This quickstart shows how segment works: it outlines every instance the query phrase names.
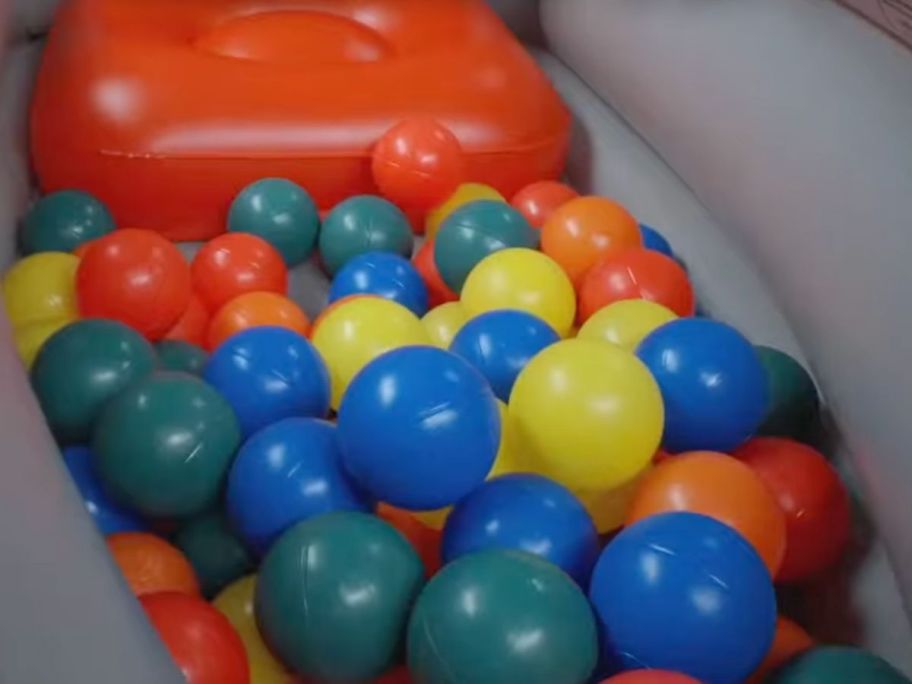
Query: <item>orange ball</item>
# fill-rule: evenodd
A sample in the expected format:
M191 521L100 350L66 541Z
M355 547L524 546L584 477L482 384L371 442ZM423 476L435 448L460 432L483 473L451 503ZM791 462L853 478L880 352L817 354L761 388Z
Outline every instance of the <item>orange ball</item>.
M439 273L434 256L434 240L430 239L425 241L414 257L413 262L428 290L430 310L444 303L458 301L459 297L446 285Z
M787 618L780 616L777 621L775 634L773 643L768 653L755 673L747 680L747 684L761 684L765 681L767 676L796 656L812 648L815 644L814 639L801 627Z
M175 245L154 231L134 229L120 229L93 241L80 261L76 277L77 296L81 316L113 319L125 323L151 340L161 339L180 317L188 305L191 292L190 271L185 259Z
M108 549L134 594L138 596L165 591L178 592L195 596L200 594L199 584L192 566L182 552L163 539L153 534L141 532L122 532L109 535L106 539Z
M697 680L685 675L673 672L657 670L637 670L614 676L602 682L601 684L701 684Z
M643 248L631 248L610 253L596 263L583 277L579 290L579 322L584 322L602 308L620 300L643 299L660 304L681 317L693 316L695 309L695 296L687 273L679 263L664 254Z
M172 328L165 334L164 339L185 341L203 347L210 317L208 311L199 296L192 293L187 308Z
M424 564L427 578L432 576L441 568L441 554L442 532L425 525L416 518L412 513L380 502L377 509L377 515L394 527L409 541L418 553Z
M552 213L542 228L541 241L541 250L560 264L577 288L585 273L606 254L615 249L642 246L642 238L637 221L623 206L607 198L587 196L569 200Z
M554 211L569 201L579 196L575 190L567 185L554 181L540 181L526 186L515 195L511 201L511 205L521 213L534 228L541 229Z
M274 326L287 328L307 337L310 330L310 321L305 312L287 297L271 292L251 292L237 297L225 304L213 317L209 325L206 338L207 349L212 350L219 346L225 339L243 330L261 326Z
M630 525L654 514L676 511L687 511L712 517L733 528L753 545L774 578L782 562L786 547L786 524L785 517L774 495L761 478L742 462L725 454L705 451L680 454L656 466L643 480L628 510L626 524Z
M203 246L193 260L191 267L194 291L198 294L209 311L216 311L228 302L243 294L253 292L272 292L284 295L287 290L287 268L280 253L266 241L252 233L232 232L220 235Z

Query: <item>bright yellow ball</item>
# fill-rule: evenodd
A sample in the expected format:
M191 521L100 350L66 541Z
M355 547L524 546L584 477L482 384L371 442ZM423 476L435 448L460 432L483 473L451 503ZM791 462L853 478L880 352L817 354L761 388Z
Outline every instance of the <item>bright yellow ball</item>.
M312 335L312 342L324 361L330 374L332 391L332 408L338 409L342 396L355 375L371 361L385 352L405 346L430 344L428 333L418 318L407 308L391 300L373 296L359 296L335 305L319 319Z
M647 466L645 470L626 483L613 489L592 492L584 490L575 493L592 518L600 535L605 534L619 529L624 523L628 509L642 481L651 468Z
M69 323L73 322L76 318L61 318L34 322L14 329L14 338L18 353L26 367L30 369L38 353L48 338Z
M606 341L633 352L641 341L657 328L677 318L676 314L660 304L646 300L622 300L609 305L601 309L588 319L577 334L580 339L586 339Z
M538 316L554 328L562 337L566 337L572 328L576 312L576 295L571 282L561 267L549 257L535 250L519 248L500 250L486 257L469 273L462 291L461 300L468 314L473 317L486 312L499 309L516 309Z
M563 484L571 490L609 490L627 483L646 467L657 450L663 431L664 409L659 388L647 368L632 353L609 344L587 340L573 339L559 342L545 349L532 359L518 376L511 395L509 408L524 444L528 447L534 470Z
M449 302L438 306L427 313L421 320L430 338L431 344L444 349L448 349L453 339L469 318L464 308L460 302Z
M502 194L490 186L478 183L464 183L458 187L450 197L435 209L426 214L425 233L429 240L435 236L443 222L453 211L470 202L481 200L490 200L506 202Z
M43 252L31 255L19 261L7 272L2 285L4 301L11 324L15 328L42 321L77 318L78 312L75 284L76 271L80 261L75 255L61 252Z

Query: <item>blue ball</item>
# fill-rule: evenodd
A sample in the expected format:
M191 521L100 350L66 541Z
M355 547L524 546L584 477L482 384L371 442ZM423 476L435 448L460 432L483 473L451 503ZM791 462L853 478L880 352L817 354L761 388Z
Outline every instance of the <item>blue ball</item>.
M675 255L668 240L657 230L645 224L640 224L640 230L644 248L659 252L675 259Z
M561 568L577 582L585 587L599 552L598 534L593 521L581 503L568 489L548 478L534 474L508 474L487 481L458 503L448 517L444 531L442 550L444 563L448 563L464 555L488 549L514 549L540 556Z
M241 447L229 473L226 495L227 510L235 529L250 549L259 554L265 554L273 541L292 525L318 515L336 511L369 511L373 506L353 483L342 467L339 451L336 427L327 421L310 418L288 418L263 429L252 437Z
M435 347L414 346L397 349L378 357L356 375L342 399L338 417L339 435L345 466L357 482L374 498L410 510L432 510L453 504L483 482L494 462L500 440L500 418L496 400L485 378L462 358Z
M747 339L731 326L707 318L682 318L663 325L646 337L637 348L637 356L645 363L659 385L665 408L664 449L673 453L695 450L731 451L755 433L764 419L769 401L769 392L763 365L755 349Z
M560 337L549 325L536 316L516 310L496 310L481 315L467 322L457 334L450 346L449 350L465 359L479 370L489 381L497 397L507 403L517 376L533 357L546 347L559 341Z
M329 411L330 391L329 374L319 354L307 339L296 332L284 328L267 326L247 329L228 338L210 356L203 373L204 380L215 388L230 404L237 416L244 436L249 436L258 430L281 419L291 417L325 417Z
M777 615L776 600L772 580L762 560L749 543L729 526L705 516L683 512L654 515L624 529L603 551L592 574L590 598L601 624L606 658L622 669L663 669L684 673L706 684L738 684L744 681L762 661L772 643Z
M63 450L63 460L84 502L86 508L94 520L100 532L104 535L120 532L145 531L149 528L141 518L112 500L105 492L95 473L91 451L84 446L73 446Z
M369 252L353 258L340 270L331 283L328 300L330 304L347 296L356 295L375 295L398 302L420 317L428 311L429 297L427 287L417 269L406 259L401 256L387 252Z

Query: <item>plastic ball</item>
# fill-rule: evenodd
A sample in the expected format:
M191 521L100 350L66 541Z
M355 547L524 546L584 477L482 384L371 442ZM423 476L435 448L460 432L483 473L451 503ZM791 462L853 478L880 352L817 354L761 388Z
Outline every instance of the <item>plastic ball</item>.
M460 302L449 302L436 307L429 312L420 320L426 330L432 345L443 349L448 349L457 334L468 321L469 317L464 308Z
M291 267L306 261L314 250L320 225L319 213L316 205L307 191L292 181L281 178L266 178L250 184L239 193L232 203L229 211L227 228L229 232L249 233L258 236L274 247L282 256L287 266Z
M540 475L518 473L505 475L489 480L459 502L447 519L443 539L443 559L446 564L471 553L489 549L513 549L539 556L559 567L581 585L586 586L599 552L598 534L592 520L579 500L568 489Z
M665 670L653 670L635 670L620 674L603 681L602 684L702 684L694 679L685 675Z
M631 214L622 206L612 200L602 197L586 196L567 201L552 213L541 230L541 250L562 266L576 287L580 285L586 272L612 250L642 246L642 240L638 224Z
M385 352L404 346L427 344L429 340L428 334L421 322L411 311L397 303L377 297L367 296L340 301L321 316L314 328L312 342L322 357L330 374L332 392L331 404L333 408L338 409L342 397L355 375L372 360Z
M630 353L607 344L579 339L563 341L549 347L536 356L519 375L510 398L509 411L516 421L521 438L529 448L529 455L536 471L559 482L574 491L583 489L606 490L620 486L632 479L650 463L661 438L663 411L661 395L647 369Z
M657 230L646 224L639 224L644 249L645 248L655 251L670 257L676 257L668 240Z
M517 376L533 358L544 349L560 340L558 334L544 321L528 313L514 310L499 310L483 314L467 322L458 332L452 342L449 350L465 359L481 372L489 382L496 396L503 401L508 401Z
M18 327L13 330L13 338L19 357L27 369L31 369L40 350L48 339L63 328L77 319L62 318L35 322Z
M289 530L275 543L261 566L256 588L255 605L257 620L265 641L276 655L297 674L323 681L369 681L383 674L394 664L402 644L402 637L412 604L421 587L425 572L421 561L406 539L387 523L373 516L350 512L325 515L300 523Z
M334 275L353 257L372 251L390 252L407 258L411 256L414 238L409 220L401 210L387 200L375 196L363 195L349 198L335 206L325 218L318 240L322 262L330 275Z
M164 340L156 344L156 348L160 365L163 369L197 375L201 375L208 359L208 354L199 346L178 340Z
M800 654L814 647L815 642L805 630L795 623L787 618L780 616L777 621L773 644L760 666L748 680L746 684L763 684L768 676Z
M657 514L674 511L687 511L713 517L736 530L756 549L774 578L781 565L786 548L786 522L785 517L773 493L759 476L743 463L725 454L709 452L696 452L680 455L657 466L643 479L627 511L627 525Z
M628 482L613 488L597 490L582 489L574 492L586 509L591 517L599 534L607 534L615 531L624 525L627 512L642 482L651 469L648 467Z
M110 499L102 487L95 473L92 455L88 448L81 446L73 446L64 449L62 456L69 473L85 505L86 509L93 519L99 531L104 535L122 532L144 531L148 528L145 522L128 510Z
M652 516L622 530L604 549L593 572L589 597L601 622L605 654L623 669L653 668L670 670L691 676L704 684L731 684L744 681L760 663L772 644L776 619L776 597L767 568L751 546L733 529L711 518L691 513L671 513Z
M122 532L109 535L106 539L108 550L134 594L138 596L160 592L179 592L195 596L200 594L200 587L193 568L181 551L156 535L145 532Z
M394 126L382 136L375 146L372 156L372 171L374 180L381 193L391 201L401 206L422 209L429 209L446 199L463 180L466 169L462 148L458 139L447 127L430 118L418 117L404 120Z
M204 369L203 376L207 383L214 387L232 407L245 437L281 419L292 417L325 417L329 410L330 388L329 375L321 358L311 343L299 333L280 327L254 327L242 331L228 338L214 351Z
M209 313L199 296L192 292L190 299L184 312L175 324L165 335L163 339L182 341L199 346L204 345L210 318Z
M425 568L425 574L428 578L434 575L440 568L442 564L441 554L442 534L440 530L427 526L417 518L413 512L400 509L382 503L377 506L377 515L391 525L407 539L419 555Z
M766 436L801 438L807 436L812 427L816 425L820 408L820 399L814 382L807 370L796 360L784 352L773 348L757 345L756 350L766 373L770 396L769 404L765 418L757 433Z
M92 427L101 409L128 386L152 371L156 364L156 354L151 344L135 331L120 322L98 319L86 319L66 326L51 336L37 354L31 370L31 384L47 422L58 442L62 444L86 443L91 435Z
M248 233L225 233L210 240L198 251L191 264L193 288L210 313L214 313L231 300L248 293L259 292L268 292L285 295L287 288L287 268L280 253L262 237Z
M374 498L408 510L428 510L450 505L466 495L485 479L493 464L499 446L501 426L495 397L481 374L460 357L434 347L416 346L391 351L371 362L355 377L342 400L338 417L339 437L344 465L357 483Z
M429 239L424 242L413 258L413 263L427 288L429 299L429 305L432 309L445 303L458 301L458 295L447 286L440 275L434 257L434 240Z
M193 519L181 527L174 539L174 543L183 553L192 566L204 597L211 599L227 586L252 571L254 567L253 560L221 512L211 512Z
M606 306L587 319L576 336L581 339L599 340L611 343L633 352L644 338L659 327L677 318L676 314L660 304L643 299L633 299L615 302Z
M265 327L277 327L286 329L306 338L311 330L310 321L306 314L295 302L284 296L270 292L251 292L239 296L225 304L212 318L207 331L206 345L209 350L215 350L232 336L252 328Z
M2 288L4 303L9 320L14 329L37 323L75 319L79 313L76 294L76 275L80 260L73 255L59 252L42 252L24 258L13 265L3 278Z
M20 238L22 249L25 254L44 252L70 252L85 243L103 236L114 230L115 226L114 219L104 204L89 194L76 190L65 190L46 195L35 203L24 217Z
M464 183L459 186L445 201L427 213L425 227L425 232L429 241L434 238L445 220L456 210L466 204L477 201L484 200L500 201L506 203L505 199L502 194L492 187L479 183Z
M818 451L808 446L790 440L778 438L755 438L740 447L733 455L752 469L770 488L784 513L786 521L786 547L784 559L776 579L783 582L802 581L813 577L834 564L844 552L851 537L851 509L848 493L835 470Z
M575 190L567 185L554 181L539 181L526 186L515 195L511 201L512 206L518 210L529 222L534 228L541 229L549 217L560 207L567 202L580 196Z
M494 550L468 555L445 567L428 583L415 604L409 625L407 652L409 669L417 682L484 682L488 684L585 684L595 667L598 653L596 628L591 609L577 585L559 568L533 555L515 551Z
M770 684L866 684L909 684L910 680L891 665L877 655L857 648L842 646L820 646L806 652L793 660L767 680Z
M148 517L184 517L200 514L216 504L229 467L240 440L238 424L230 406L215 390L198 378L180 373L157 372L131 385L105 406L95 426L92 447L97 472L106 489L117 500Z
M468 275L477 264L492 253L509 248L535 248L538 243L538 234L519 212L506 203L490 200L481 200L464 205L450 214L444 222L434 239L434 259L443 281L455 292L460 292Z
M226 617L203 600L177 593L158 593L141 597L140 602L148 617L188 684L250 684L250 670L243 642Z
M334 511L369 511L372 505L355 486L342 466L335 426L327 421L305 418L288 418L263 429L248 440L240 449L230 471L226 495L227 509L237 531L251 549L262 556L285 530L303 520Z
M415 267L406 259L398 255L385 252L367 252L351 259L334 277L330 287L328 301L332 303L349 296L358 295L374 295L398 302L420 317L427 313L429 302L428 289Z
M156 232L136 229L121 229L94 241L78 265L76 287L80 311L83 316L107 318L118 320L129 325L151 340L161 339L181 317L189 303L191 292L191 279L189 266L176 246Z
M721 322L703 318L682 318L663 325L647 336L638 346L636 354L649 368L661 390L665 406L665 428L662 447L673 453L703 449L726 452L731 451L755 433L765 416L769 396L766 375L755 349L737 330Z
M495 253L482 260L470 273L461 292L461 301L469 315L473 317L489 311L500 309L515 309L538 316L564 337L571 331L576 313L576 296L571 282L557 263L542 253L529 249L507 249Z

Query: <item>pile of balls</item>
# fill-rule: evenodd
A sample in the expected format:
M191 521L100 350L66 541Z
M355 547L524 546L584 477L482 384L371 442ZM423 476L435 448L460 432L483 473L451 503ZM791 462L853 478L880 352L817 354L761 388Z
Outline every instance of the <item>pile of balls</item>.
M535 182L508 201L490 186L470 182L459 142L435 121L409 120L392 129L377 145L372 164L380 196L350 197L321 217L306 190L285 179L263 179L240 191L227 213L227 230L188 258L159 232L119 227L99 201L75 190L44 196L24 219L21 244L25 255L3 279L4 301L34 392L78 490L128 584L190 684L369 682L432 684L583 684L605 678L614 684L908 682L877 656L852 648L819 646L796 622L778 614L775 586L817 578L839 560L851 536L849 497L834 468L807 442L820 411L815 385L800 364L779 350L754 346L732 326L695 313L696 299L686 270L663 237L609 198L582 196L558 181ZM289 291L289 270L321 269L331 280L325 309L308 312ZM426 234L415 254L415 232Z

